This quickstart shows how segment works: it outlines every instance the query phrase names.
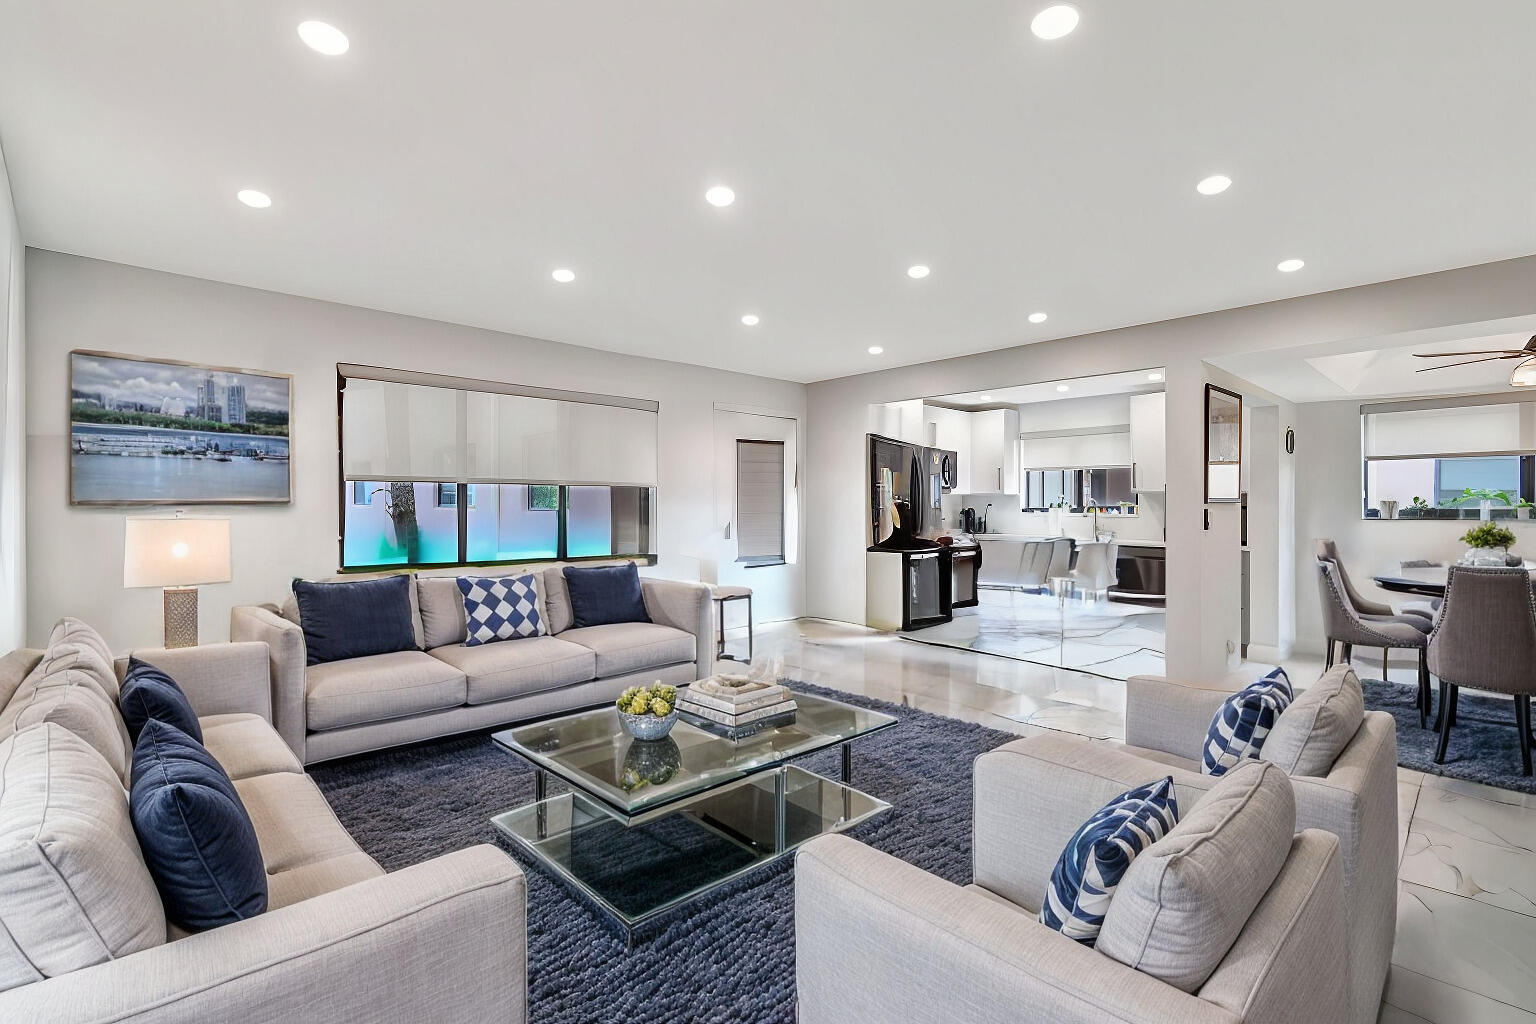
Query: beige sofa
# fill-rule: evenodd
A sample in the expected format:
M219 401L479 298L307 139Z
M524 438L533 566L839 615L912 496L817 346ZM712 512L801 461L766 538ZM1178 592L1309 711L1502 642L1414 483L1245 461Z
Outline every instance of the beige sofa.
M282 737L305 764L610 702L629 686L658 681L682 686L706 675L713 647L713 610L707 585L645 578L640 582L650 623L625 623L575 628L561 565L538 569L540 613L551 635L466 647L462 598L454 576L416 575L411 591L418 646L423 649L308 666L296 601L290 596L282 605L238 606L231 613L231 639L264 642L271 651L275 725ZM333 577L339 582L360 577ZM497 575L519 575L511 569Z
M0 660L0 1021L51 1022L322 1022L475 1020L520 1024L525 1018L525 880L517 865L493 846L478 846L387 874L350 838L292 752L270 725L273 707L268 650L260 643L236 643L135 653L175 677L199 715L206 746L230 775L253 821L269 877L269 910L256 917L189 936L167 923L157 890L137 848L123 786L132 754L114 704L122 663L94 683L80 663L99 660L76 641L70 654L17 651ZM40 871L65 883L36 886Z

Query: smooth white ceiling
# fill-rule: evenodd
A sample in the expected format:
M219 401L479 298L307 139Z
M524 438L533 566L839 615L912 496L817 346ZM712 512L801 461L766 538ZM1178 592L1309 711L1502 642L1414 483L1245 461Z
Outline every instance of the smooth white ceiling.
M1049 0L903 0L508 3L489 0L326 0L324 4L235 0L0 0L0 131L28 244L275 290L627 352L809 381L1523 255L1536 250L1535 2L1512 0L1449 6L1441 0L1293 0L1286 2L1082 0L1079 30L1050 44L1030 35L1028 21ZM326 59L300 45L296 24L323 17L351 36L350 53ZM1236 182L1223 196L1198 196L1194 182L1218 171ZM257 212L234 201L238 188L268 191L275 205ZM735 188L737 204L719 211L702 199L715 182ZM1308 262L1299 274L1278 274L1275 263L1293 255ZM572 286L549 279L557 265L577 271ZM909 280L906 266L931 265L927 280Z
M1162 368L1150 367L1145 369L992 389L984 392L959 393L928 399L929 404L968 410L988 408L1002 408L1042 402L1067 401L1084 398L1145 393L1164 390ZM1149 381L1148 374L1158 374L1158 381ZM1068 392L1058 391L1060 384L1067 384Z

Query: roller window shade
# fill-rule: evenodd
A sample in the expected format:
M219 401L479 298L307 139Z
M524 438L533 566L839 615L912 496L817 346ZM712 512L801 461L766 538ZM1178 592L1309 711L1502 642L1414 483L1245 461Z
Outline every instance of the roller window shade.
M1040 437L1022 437L1019 443L1021 466L1025 469L1096 468L1129 466L1131 462L1130 433L1123 430Z
M1456 404L1403 403L1398 407L1366 407L1362 409L1362 440L1364 457L1368 459L1398 459L1522 453L1532 450L1535 405L1523 402L1500 402L1496 403Z
M586 395L586 400L513 393L346 376L342 404L343 471L347 479L464 482L534 482L655 486L657 481L658 415L654 404Z
M784 559L784 521L785 487L783 442L737 440L737 559L742 560Z

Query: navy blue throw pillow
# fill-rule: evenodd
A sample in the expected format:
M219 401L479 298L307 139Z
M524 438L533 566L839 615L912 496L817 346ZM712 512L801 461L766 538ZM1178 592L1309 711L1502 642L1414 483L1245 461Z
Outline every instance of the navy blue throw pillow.
M313 583L297 579L292 584L299 610L301 627L306 643L307 665L313 665L373 655L417 650L410 601L411 578L406 575L394 575L378 579L332 583Z
M136 743L146 722L153 719L172 725L200 743L203 739L198 719L183 691L169 674L152 665L130 656L127 671L119 692L119 706L130 737Z
M131 776L130 815L146 866L158 887L168 920L190 931L205 930L259 915L268 907L268 878L252 822L225 770L199 743L171 725L152 719L144 724L134 750Z
M625 622L651 622L644 604L639 576L635 564L631 562L624 565L584 568L566 566L563 570L569 593L575 628Z

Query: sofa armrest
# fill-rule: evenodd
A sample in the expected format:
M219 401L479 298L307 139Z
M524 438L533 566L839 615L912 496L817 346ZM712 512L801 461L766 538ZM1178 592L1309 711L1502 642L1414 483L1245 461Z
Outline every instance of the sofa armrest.
M307 657L303 633L299 626L266 607L258 606L237 606L231 609L230 635L232 641L261 641L269 648L273 726L303 763L305 759L305 738L307 730L305 666Z
M964 889L844 836L826 836L804 845L797 854L795 869L796 980L801 1024L951 1024L956 1021L1051 1021L1057 1024L1096 1024L1107 1021L1236 1024L1238 1016L1126 966L1042 926L1033 916L972 889Z
M696 661L702 666L712 665L715 640L713 609L709 585L700 583L642 578L642 593L648 614L653 622L688 632L696 638ZM709 674L701 668L701 675Z
M165 648L139 649L132 652L133 657L161 669L172 677L188 698L199 717L221 714L240 713L258 714L270 723L272 719L272 694L269 651L266 645L258 642L232 642L171 649Z
M1051 873L1069 838L1094 813L1123 791L1172 775L1180 810L1185 813L1215 784L1216 778L1149 760L1111 744L1063 734L1049 734L1013 741L977 757L973 770L973 865L975 882L1025 908L1036 909L1042 904Z
M255 917L88 968L0 993L0 1019L39 1024L132 1021L136 1024L194 1024L226 1020L264 1024L303 1021L313 1024L350 1024L361 1021L468 1021L524 1024L526 1009L526 880L515 864L496 847L478 846L334 891Z
M0 709L4 706L26 678L41 661L45 652L39 649L16 649L0 657Z
M1221 704L1233 692L1226 689L1205 687L1155 676L1132 676L1127 682L1126 701L1126 741L1129 745L1157 750L1197 762L1201 760L1207 732Z

